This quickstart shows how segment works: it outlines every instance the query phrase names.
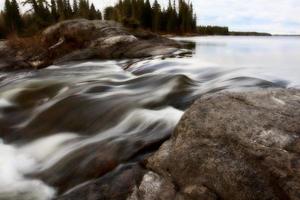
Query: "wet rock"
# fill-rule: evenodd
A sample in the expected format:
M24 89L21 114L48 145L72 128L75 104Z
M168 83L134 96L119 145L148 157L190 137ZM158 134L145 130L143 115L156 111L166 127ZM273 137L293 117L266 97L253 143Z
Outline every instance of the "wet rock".
M165 179L175 186L177 192L184 199L216 199L233 200L300 199L300 91L289 89L268 89L245 93L222 93L205 96L194 103L185 114L178 125L172 138L162 146L158 152L148 160L147 167L160 176L152 180L161 183ZM159 194L160 190L153 192L151 183L148 183L150 189L144 189L144 185L137 186L139 192L145 193L137 199L160 199L158 198L147 198L153 194ZM172 193L174 189L172 187L168 192Z
M130 165L125 165L118 168L117 169L101 178L90 181L76 187L70 190L63 195L57 198L57 200L102 200L107 199L120 200L124 200L129 194L133 192L134 186L140 182L142 178L146 171L143 168L136 164L132 165L128 164Z
M99 58L100 56L98 54L96 49L90 48L89 49L77 50L62 57L54 60L53 63L54 64L58 64L70 61L77 61L91 59L95 58Z

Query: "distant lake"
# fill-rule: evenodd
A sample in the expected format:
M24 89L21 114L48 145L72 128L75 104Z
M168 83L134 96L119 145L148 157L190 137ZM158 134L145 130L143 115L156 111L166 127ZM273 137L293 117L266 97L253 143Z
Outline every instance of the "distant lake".
M195 47L194 54L192 58L197 66L208 67L213 67L225 70L232 69L241 74L239 75L251 76L272 81L275 80L283 80L287 82L289 87L300 87L300 37L282 37L278 36L270 37L258 37L252 36L248 37L226 36L208 36L206 37L185 37L175 38L175 39L184 41L195 42Z

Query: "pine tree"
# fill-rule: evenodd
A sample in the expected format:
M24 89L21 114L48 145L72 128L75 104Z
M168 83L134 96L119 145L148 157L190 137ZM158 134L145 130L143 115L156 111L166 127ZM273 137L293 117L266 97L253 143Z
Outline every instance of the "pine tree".
M141 19L141 23L144 28L151 28L152 26L152 12L151 5L149 0L146 0L145 4L144 5Z
M12 14L12 8L10 0L5 0L4 11L4 21L5 25L9 32L11 32L13 29Z
M55 0L51 0L51 14L54 21L55 23L57 21L59 17L58 14L57 10L56 1Z
M79 16L81 17L88 18L89 16L89 2L85 0L80 0L79 3Z
M74 0L73 3L73 12L74 16L78 16L78 4L77 0Z
M4 11L0 11L0 36L1 40L2 38L6 38L5 37L7 33L7 32L4 19Z
M155 0L153 6L152 10L153 8L152 24L152 30L156 32L160 30L161 20L161 9L159 3L158 4L157 0Z
M60 22L61 20L65 20L66 18L65 11L64 13L65 9L65 6L63 0L57 0L56 5L57 3L57 10Z
M72 6L71 8L70 0L64 0L64 6L65 14L67 19L71 18L73 15Z
M114 7L107 7L106 9L105 7L104 14L104 19L107 20L112 20L113 19Z
M102 14L100 10L98 8L97 12L96 19L102 20Z
M167 21L166 28L167 32L172 32L176 31L178 23L177 22L177 13L175 7L174 9L174 5L171 4L171 0L169 0L168 9L167 7L166 13Z
M16 0L12 0L11 7L12 5L13 18L15 29L18 32L20 32L22 28L23 24L22 19L20 13L18 4Z
M95 8L94 4L92 4L89 10L88 19L92 20L96 19L97 15L97 12Z
M20 33L21 30L23 25L19 9L18 3L14 0L10 1L11 0L6 0L5 2L4 15L4 19L6 27L9 32L13 32Z

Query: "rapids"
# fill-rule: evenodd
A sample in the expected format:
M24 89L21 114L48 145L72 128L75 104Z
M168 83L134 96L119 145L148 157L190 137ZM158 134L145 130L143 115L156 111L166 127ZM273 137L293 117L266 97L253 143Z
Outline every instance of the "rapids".
M42 70L4 73L0 73L0 139L0 200L48 200L92 179L103 176L124 165L141 161L158 148L171 134L186 108L196 99L205 94L226 90L254 90L258 88L279 87L289 87L300 88L300 40L295 37L197 37L193 38L175 38L189 43L191 50L181 50L169 57L157 57L142 59L75 62L57 66L54 65Z

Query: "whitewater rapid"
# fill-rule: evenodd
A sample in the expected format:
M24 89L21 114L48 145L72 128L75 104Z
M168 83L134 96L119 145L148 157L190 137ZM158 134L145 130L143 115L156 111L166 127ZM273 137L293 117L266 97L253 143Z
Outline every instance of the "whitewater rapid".
M143 160L159 147L171 135L184 112L195 100L205 94L231 90L240 90L244 91L271 87L290 88L300 88L299 56L300 44L299 40L284 39L228 38L180 38L195 43L195 49L189 51L181 51L171 57L157 57L142 59L75 62L51 66L43 70L1 73L0 80L0 200L50 200L75 188L89 181L109 174L120 166L130 163L137 163Z

